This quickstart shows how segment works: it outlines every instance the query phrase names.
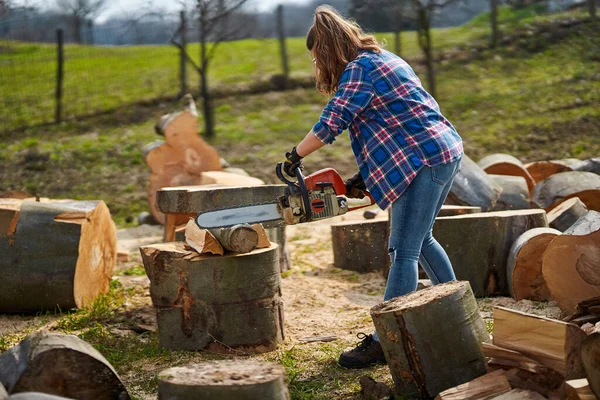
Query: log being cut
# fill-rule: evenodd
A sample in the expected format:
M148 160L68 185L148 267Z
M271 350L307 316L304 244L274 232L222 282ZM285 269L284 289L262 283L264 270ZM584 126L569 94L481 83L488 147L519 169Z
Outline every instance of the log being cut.
M3 272L0 276L0 312L18 313L60 309L67 310L76 307L84 307L90 304L102 293L107 293L115 264L117 251L116 238L116 228L106 204L102 201L55 201L39 202L26 200L19 204L6 207L0 201L0 215L13 214L12 218L2 219L11 223L3 224L0 233L0 268Z

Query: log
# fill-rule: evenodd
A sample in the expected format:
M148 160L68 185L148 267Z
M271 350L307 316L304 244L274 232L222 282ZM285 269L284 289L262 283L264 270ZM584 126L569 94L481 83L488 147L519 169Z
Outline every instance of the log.
M547 367L552 369L568 379L576 379L584 377L583 367L580 356L581 344L587 335L576 325L560 321L528 314L500 307L494 307L494 317L493 344L510 350L515 350Z
M511 391L511 387L503 371L495 371L479 377L471 381L446 390L438 394L435 398L435 400L462 400L466 399L477 400L481 400L494 398L500 395Z
M561 235L556 237L547 248L542 261L542 272L547 286L552 296L558 303L561 309L570 315L576 313L578 303L585 300L600 296L600 270L597 266L600 262L600 212L590 211L575 224Z
M255 230L258 236L258 242L256 248L258 249L267 248L271 246L271 243L267 234L265 230L261 224L255 224L251 225L252 229Z
M563 232L565 231L578 221L577 220L588 212L588 209L582 201L577 197L573 197L563 202L556 207L551 209L547 216L549 225L553 228Z
M555 174L564 172L573 171L573 168L563 162L557 161L539 161L530 163L524 165L524 167L534 180L538 183Z
M600 175L589 172L582 172L575 171L556 174L537 184L532 194L532 201L540 207L544 208L549 211L570 198L577 197L585 204L588 209L593 210L600 211Z
M600 157L595 157L597 158L591 158L582 162L575 167L574 170L576 171L591 172L596 174L600 174Z
M477 163L485 172L489 174L509 176L515 176L524 178L529 192L534 188L536 182L530 174L525 168L522 162L513 156L508 154L499 153L486 156Z
M593 392L591 388L587 379L579 379L575 380L565 381L566 399L569 400L597 400L596 396Z
M284 336L278 249L276 245L244 254L230 253L220 257L198 255L195 251L188 251L182 241L140 247L145 270L150 280L150 295L157 314L160 346L174 350L199 350L207 348L215 352L227 352L231 348L244 352L263 352L275 349Z
M194 220L190 220L186 226L185 233L185 240L188 245L200 254L209 254L224 255L224 250L221 244L210 231L198 227Z
M520 389L512 389L512 390L502 395L493 398L492 400L544 400L547 398L536 392L528 390Z
M588 336L584 341L581 350L581 355L583 364L590 387L593 393L600 398L600 333L596 332Z
M547 372L532 372L525 370L516 368L512 368L504 371L512 387L524 390L531 390L540 394L550 399L561 399L560 390L564 383L564 377L559 374L555 371L549 368L546 368Z
M470 381L486 373L486 362L480 344L490 340L485 325L479 313L478 307L468 282L453 282L435 286L387 301L372 308L371 313L398 394L408 396L435 397L442 391Z
M452 263L457 279L469 281L473 291L477 297L499 294L509 294L506 270L506 265L512 244L519 236L530 229L547 226L546 216L544 210L515 210L448 217L438 217L433 228L433 235L444 248ZM465 238L476 238L476 240L465 240Z
M491 343L482 343L482 350L485 356L489 358L494 359L498 362L501 360L505 360L512 361L517 364L521 364L526 367L520 367L518 368L529 370L533 372L537 372L537 368L530 368L531 365L540 364L531 358L526 356L518 351L508 349L495 345Z
M448 197L451 202L456 205L461 205L481 207L482 211L488 211L492 209L500 196L502 188L493 182L485 172L473 161L465 155L462 161L461 170L456 176L454 180L450 191Z
M258 242L258 233L249 224L241 224L226 228L212 229L210 231L226 250L238 253L248 253L257 248Z
M17 313L25 313L57 309L68 310L75 307L84 307L90 305L100 294L108 292L117 254L116 228L106 204L102 201L66 201L38 202L26 200L21 203L7 235L0 234L0 268L3 272L0 276L0 312Z
M450 205L443 205L438 214L438 217L448 216L452 216L470 214L478 213L482 212L481 207L464 206Z
M151 171L148 189L148 199L150 208L156 220L162 224L166 222L165 216L156 208L156 192L164 187L188 185L198 185L216 183L211 179L203 176L203 171L221 171L221 158L217 150L205 142L198 134L198 116L194 101L190 95L186 95L183 100L184 112L167 114L161 117L155 128L158 134L164 136L165 142L153 142L143 150L143 156ZM184 219L179 223L185 223L188 219Z
M496 175L488 175L494 182L503 189L495 205L491 210L492 211L512 210L521 209L527 209L531 208L529 193L529 191L526 180L522 177L518 176Z
M547 228L535 228L526 232L517 238L510 249L507 265L507 271L508 287L511 297L518 301L524 299L535 301L546 301L552 299L546 285L542 273L542 263L543 255L549 244L556 236L562 234L558 230Z
M334 258L334 267L342 269L355 271L363 273L389 269L390 259L388 253L388 230L389 224L388 220L380 219L379 220L363 221L348 221L332 224L331 228L332 236L332 243Z
M75 336L44 332L37 332L28 336L17 346L11 348L0 356L0 380L5 385L8 392L12 394L23 392L40 392L74 399L91 400L95 399L100 400L125 400L130 398L128 393L117 373L101 354L89 344Z
M232 360L209 361L202 363L170 368L161 372L158 377L158 400L211 400L215 399L230 400L286 400L290 398L285 382L285 372L282 366L271 362L264 362L253 360L236 359Z

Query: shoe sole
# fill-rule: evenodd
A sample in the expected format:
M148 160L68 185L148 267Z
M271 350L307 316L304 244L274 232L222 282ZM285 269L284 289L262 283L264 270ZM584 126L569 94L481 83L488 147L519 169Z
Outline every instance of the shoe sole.
M376 359L372 359L367 362L359 362L355 363L349 362L344 362L338 361L339 365L345 368L350 369L361 369L369 367L376 364L386 364L386 360Z

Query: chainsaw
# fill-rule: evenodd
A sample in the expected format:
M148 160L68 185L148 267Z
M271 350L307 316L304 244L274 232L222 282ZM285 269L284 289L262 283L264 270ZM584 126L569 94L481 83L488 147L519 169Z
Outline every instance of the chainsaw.
M346 196L346 186L340 175L333 168L326 168L304 177L300 168L295 168L296 181L287 180L282 171L283 163L277 163L276 172L278 178L287 185L283 195L266 204L257 204L232 208L202 212L197 215L196 222L199 227L206 229L219 228L242 224L251 224L282 220L289 225L311 222L339 216L351 211L371 206L376 203L373 198L368 192L363 191L367 203L363 202L354 206Z

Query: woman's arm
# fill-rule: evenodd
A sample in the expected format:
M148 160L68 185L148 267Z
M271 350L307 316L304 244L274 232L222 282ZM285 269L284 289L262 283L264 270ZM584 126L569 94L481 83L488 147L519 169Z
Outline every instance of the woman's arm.
M296 148L297 154L301 157L305 157L309 155L324 146L326 144L316 137L312 130L311 130Z

